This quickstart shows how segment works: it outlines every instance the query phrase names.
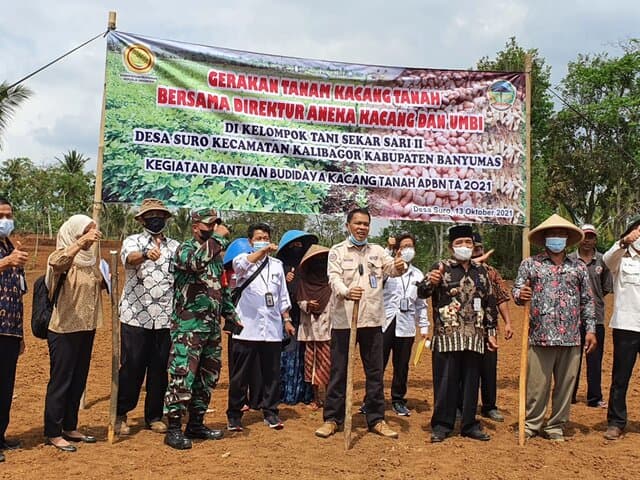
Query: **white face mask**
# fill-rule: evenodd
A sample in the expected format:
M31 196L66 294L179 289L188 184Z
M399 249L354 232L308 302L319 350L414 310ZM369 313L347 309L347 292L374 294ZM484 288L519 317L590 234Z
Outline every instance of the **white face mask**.
M400 253L402 260L406 262L406 263L410 263L412 261L415 256L415 252L414 248L410 247L406 247L401 250Z
M455 259L463 262L471 259L472 253L473 252L472 248L466 247L453 247L453 255Z
M637 251L640 252L640 238L637 238L632 244L633 248Z

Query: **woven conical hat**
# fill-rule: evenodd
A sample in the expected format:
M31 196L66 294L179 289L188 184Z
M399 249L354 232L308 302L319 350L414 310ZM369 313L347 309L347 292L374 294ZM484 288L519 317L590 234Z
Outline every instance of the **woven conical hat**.
M304 263L310 258L317 255L324 254L328 254L329 250L329 248L316 244L312 244L304 255L300 263L301 266Z
M584 238L584 234L582 230L572 223L564 218L556 214L554 214L528 233L529 242L539 246L544 247L545 243L545 232L550 229L558 228L562 228L566 230L568 234L567 247L572 246L580 242Z

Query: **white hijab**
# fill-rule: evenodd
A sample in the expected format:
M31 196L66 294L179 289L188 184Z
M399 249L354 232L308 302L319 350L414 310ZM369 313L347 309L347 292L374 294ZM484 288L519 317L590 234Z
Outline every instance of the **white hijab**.
M68 247L79 239L84 233L85 228L94 221L86 215L78 214L70 217L61 227L57 235L56 248L63 249ZM74 259L74 264L80 267L92 266L96 264L96 257L92 247L88 250L80 250L76 255Z

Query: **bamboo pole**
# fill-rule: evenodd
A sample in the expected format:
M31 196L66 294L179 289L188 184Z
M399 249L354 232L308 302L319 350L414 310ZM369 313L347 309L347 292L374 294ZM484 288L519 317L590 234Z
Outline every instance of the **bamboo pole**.
M355 358L355 350L357 334L357 326L360 300L355 300L353 308L350 330L348 355L345 403L344 443L345 451L351 449L352 412L353 394L353 374Z
M118 250L110 250L110 265L111 277L110 281L111 287L111 307L112 329L112 374L110 404L109 413L108 440L110 444L113 444L116 438L115 427L117 415L117 403L119 384L120 350L119 351L120 333L120 328L118 304L119 283L118 266Z
M522 259L527 258L530 254L530 246L528 237L531 218L531 112L532 80L531 76L532 68L532 60L531 55L527 54L525 55L526 101L526 148L525 152L526 158L525 164L527 188L526 189L526 225L523 230L522 245ZM527 301L524 307L524 315L522 333L519 386L518 442L520 446L524 446L525 440L526 394L528 359L529 312L529 305Z

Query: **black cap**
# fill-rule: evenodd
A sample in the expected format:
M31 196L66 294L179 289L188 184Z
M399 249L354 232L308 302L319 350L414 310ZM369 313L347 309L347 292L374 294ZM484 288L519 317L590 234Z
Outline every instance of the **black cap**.
M473 235L473 239L474 245L482 245L482 243L483 243L481 234L478 232L474 232Z
M462 224L460 225L456 225L449 228L448 233L449 241L450 243L459 238L473 238L473 230L471 225L467 224Z

